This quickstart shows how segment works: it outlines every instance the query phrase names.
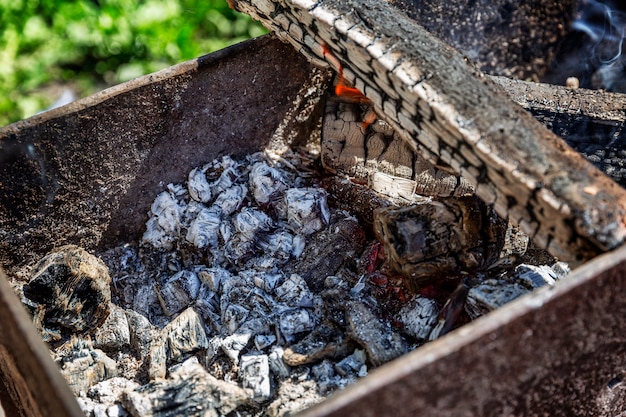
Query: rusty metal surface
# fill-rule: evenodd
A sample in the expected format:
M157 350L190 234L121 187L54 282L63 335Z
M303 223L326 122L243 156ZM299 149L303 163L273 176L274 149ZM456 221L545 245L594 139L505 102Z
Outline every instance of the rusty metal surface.
M10 274L23 264L43 256L54 246L71 243L90 248L134 239L139 236L152 200L162 184L183 181L190 168L225 154L244 154L262 148L287 112L298 90L310 75L310 65L290 47L266 36L167 69L112 88L78 102L0 129L0 262Z
M400 416L621 416L626 408L626 347L624 343L626 306L626 247L597 258L578 269L554 287L537 291L459 329L377 370L336 396L302 413L299 417Z

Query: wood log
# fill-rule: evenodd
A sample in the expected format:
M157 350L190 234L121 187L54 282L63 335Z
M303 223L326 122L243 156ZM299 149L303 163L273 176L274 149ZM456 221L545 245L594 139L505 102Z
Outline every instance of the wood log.
M373 124L366 131L361 128L362 113L366 113L362 105L341 102L341 98L332 97L327 101L322 136L322 164L332 172L340 172L354 178L359 182L369 182L372 187L378 184L374 179L390 180L383 175L374 176L374 172L381 172L390 176L414 180L407 187L394 178L398 196L407 197L406 192L432 196L462 195L474 191L466 181L434 167L418 155L414 154L389 125L380 120ZM548 84L528 82L495 76L488 76L502 88L511 99L528 111L539 121L558 135L599 169L623 187L626 187L626 132L624 125L626 118L626 95L586 89L574 89Z
M324 65L328 62L373 102L378 115L392 125L412 148L437 165L446 163L475 186L476 194L500 214L517 224L542 248L561 259L576 262L584 261L622 244L626 236L626 191L599 171L558 137L509 100L498 88L460 54L385 2L370 0L299 0L271 2L266 0L230 0L231 6L256 18L314 62Z

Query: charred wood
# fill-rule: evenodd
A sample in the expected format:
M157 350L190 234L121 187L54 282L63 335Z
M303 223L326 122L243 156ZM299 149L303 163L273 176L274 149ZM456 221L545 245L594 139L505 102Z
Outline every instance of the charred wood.
M232 6L251 15L316 63L330 65L339 71L374 104L377 113L399 131L410 147L432 162L447 164L475 185L477 195L504 217L516 223L542 248L564 260L581 262L621 245L626 237L626 192L570 148L557 136L515 105L463 56L388 4L366 0L309 2L311 1L270 2L262 0L230 0Z
M626 94L612 93L599 90L573 89L550 84L528 82L495 76L490 78L506 92L511 99L528 111L538 120L564 139L573 148L620 185L626 186L626 130L624 124L626 120Z

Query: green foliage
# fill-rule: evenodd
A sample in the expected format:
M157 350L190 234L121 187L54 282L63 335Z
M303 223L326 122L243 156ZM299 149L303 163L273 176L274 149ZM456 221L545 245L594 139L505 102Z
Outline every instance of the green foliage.
M245 39L263 34L265 30L246 16L230 10L224 0L0 0L0 126L31 115L50 104L48 89L50 85L69 84L82 95L91 94L97 90L222 48Z

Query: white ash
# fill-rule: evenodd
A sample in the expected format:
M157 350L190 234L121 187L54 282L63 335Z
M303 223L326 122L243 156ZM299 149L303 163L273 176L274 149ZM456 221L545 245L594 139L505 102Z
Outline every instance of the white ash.
M473 319L485 314L521 296L529 293L535 289L547 285L554 285L555 282L565 276L569 273L569 267L564 262L558 262L551 266L547 265L536 266L524 264L516 267L515 270L508 274L504 274L499 277L490 278L483 281L469 290L465 309L471 318Z
M191 171L186 185L171 184L154 199L141 243L113 248L102 254L111 271L113 304L109 318L93 335L94 347L88 342L67 343L56 348L55 354L87 416L137 416L194 415L285 416L310 406L368 374L369 369L383 364L424 343L438 319L440 301L416 295L391 312L377 294L388 290L373 283L360 260L365 249L365 234L353 214L328 207L326 191L310 178L258 153L238 161L227 156ZM516 284L529 291L540 283L533 276L523 274ZM557 276L567 272L561 265L550 270ZM503 277L496 287L509 288Z
M404 325L404 331L416 339L422 341L427 340L436 323L440 308L435 301L429 298L418 295L414 297L402 307L398 314Z
M324 301L320 295L313 292L300 274L280 266L296 263L315 239L318 232L329 234L340 233L337 221L357 223L356 218L329 210L326 200L326 191L258 154L239 162L227 157L191 171L186 189L177 185L170 185L157 198L152 206L142 246L117 248L115 259L125 259L115 276L117 302L133 310L132 322L151 323L151 332L146 330L131 337L131 346L145 345L148 333L153 335L149 350L142 346L139 356L147 365L147 380L173 379L167 367L194 356L224 378L252 391L251 400L280 409L288 399L281 399L282 385L295 372L313 379L308 365L288 366L283 359L286 346L297 343L315 330L324 319ZM340 388L366 374L365 354L351 343L350 348L336 350L345 353L335 358L341 372L335 372L329 382L320 381L321 390L301 402L310 405L332 391L327 387ZM149 395L141 402L136 391L124 399L132 416L141 408L135 403L153 401ZM264 414L245 405L240 412L244 415ZM151 247L157 250L146 256Z
M241 357L241 361L239 373L242 381L243 388L249 388L253 390L254 394L254 400L261 403L265 401L271 397L270 370L268 355L262 354L246 354Z
M77 397L78 403L85 415L92 415L95 417L125 417L129 415L121 404L122 395L127 391L131 391L139 387L139 384L126 378L120 377L113 377L92 386L88 392L83 392Z

